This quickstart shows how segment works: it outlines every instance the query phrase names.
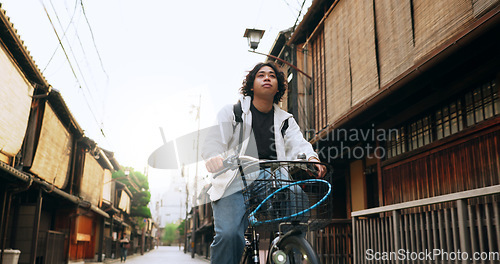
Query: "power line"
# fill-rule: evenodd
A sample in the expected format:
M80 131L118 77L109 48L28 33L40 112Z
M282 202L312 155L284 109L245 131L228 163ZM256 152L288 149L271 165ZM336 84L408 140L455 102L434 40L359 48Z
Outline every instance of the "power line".
M62 45L62 41L57 32L48 12L44 3L43 4L43 0L40 0L41 3L52 27L56 36L63 51L68 62L72 72L75 78L79 84L80 84L79 80L77 76L66 51L63 44ZM80 87L81 89L81 84Z
M72 16L70 20L70 22L66 28L63 33L62 39L64 39L66 37L66 33L70 26L71 25L76 13L76 8L77 6L75 4L75 8ZM49 60L46 65L42 71L43 74L47 68L50 64L52 60L55 56L55 53L56 55L58 48L59 50L59 45L58 45L52 54Z
M293 7L285 0L284 0L285 4L289 7L290 11L295 12L299 12L299 10Z
M109 81L109 77L105 69L98 49L96 44L94 36L93 31L86 15L85 9L82 0L80 0L82 11L86 21L89 28L94 46L99 59L101 67L107 78Z
M70 52L73 57L75 61L76 66L81 75L84 85L84 86L89 94L91 100L95 105L95 100L93 97L86 80L84 75L79 64L71 45L68 40L68 45ZM61 21L54 6L52 2L52 0L48 1L50 2L57 19L60 27L63 28Z
M302 4L298 15L294 24L293 29L294 31L295 29L295 28L300 17L305 3L307 1L305 0L304 0Z
M82 6L82 11L90 32L91 34L93 44L101 66L102 70L105 75L108 82L109 82L109 76L106 71L104 67L103 62L96 44L94 34L88 19L86 15L85 8L83 4L82 0L80 0L81 8ZM85 52L85 50L79 35L78 32L77 28L75 25L75 30L77 38L85 58L86 58L86 62L90 72L92 73L91 67L88 63L87 56ZM100 125L98 124L101 134L105 137L103 138L107 141L106 135L105 134L103 130L103 124L102 121ZM78 0L76 0L75 8L77 6ZM110 141L107 143L111 145ZM97 87L97 85L94 86Z
M69 58L68 54L65 49L61 39L52 21L44 3L43 4L43 0L40 0L41 3L47 16L56 36L68 62L71 70L78 84L80 89L82 89L82 86L80 81ZM105 137L104 133L98 121L96 116L91 107L86 96L84 94L84 98L87 105L97 125L99 126L100 130L104 137Z
M97 84L95 82L95 78L93 78L93 73L92 68L89 63L88 57L87 55L84 47L81 40L80 35L79 35L77 26L75 26L75 23L71 23L67 26L73 25L74 31L75 29L75 34L79 44L82 52L85 59L85 62L89 71L91 76L91 80L92 80L94 85L93 86L95 89L97 86ZM75 7L78 6L78 0L74 3L76 3ZM93 90L97 92L97 89L96 89ZM108 77L107 74L106 77Z

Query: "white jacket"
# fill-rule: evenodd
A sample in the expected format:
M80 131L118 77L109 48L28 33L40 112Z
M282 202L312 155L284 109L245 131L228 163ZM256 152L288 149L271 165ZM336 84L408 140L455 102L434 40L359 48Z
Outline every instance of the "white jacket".
M318 155L314 151L311 144L305 140L296 121L291 114L283 110L276 104L274 104L274 128L277 160L293 160L297 158L297 155L302 153L306 154L306 159L313 157L318 158ZM202 149L202 156L205 161L218 155L224 159L234 154L238 149L239 135L241 126L236 123L232 105L225 105L217 115L217 124L213 130L209 132ZM217 201L223 196L226 189L233 181L238 174L238 170L229 171L215 178L209 177L211 181L212 185L208 192L212 201ZM243 141L239 155L243 155L246 151L251 133L252 115L250 110L251 100L250 96L240 97L242 109L243 129ZM288 118L288 126L284 138L281 133L281 129Z

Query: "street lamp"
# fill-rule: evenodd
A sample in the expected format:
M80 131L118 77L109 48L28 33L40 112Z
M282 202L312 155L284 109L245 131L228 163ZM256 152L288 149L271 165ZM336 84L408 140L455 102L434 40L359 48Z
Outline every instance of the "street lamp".
M298 68L294 65L282 59L272 55L263 53L257 52L255 50L258 46L263 35L265 31L264 30L254 29L248 29L248 27L245 31L244 36L248 39L248 43L249 47L253 50L249 50L249 52L251 52L269 57L279 61L291 67L297 71L301 73L309 79L310 79L311 81L312 77Z
M259 43L265 31L266 30L252 29L246 29L244 35L248 40L248 41L250 48L254 50L257 49Z

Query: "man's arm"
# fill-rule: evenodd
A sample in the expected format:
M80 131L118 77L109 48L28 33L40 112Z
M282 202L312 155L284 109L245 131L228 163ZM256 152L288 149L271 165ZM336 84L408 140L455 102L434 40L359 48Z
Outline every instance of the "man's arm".
M207 162L205 163L207 170L211 173L216 172L223 168L222 162L224 156L228 149L233 136L234 116L232 112L232 106L226 106L217 114L216 124L210 128L203 144L202 151L202 158Z

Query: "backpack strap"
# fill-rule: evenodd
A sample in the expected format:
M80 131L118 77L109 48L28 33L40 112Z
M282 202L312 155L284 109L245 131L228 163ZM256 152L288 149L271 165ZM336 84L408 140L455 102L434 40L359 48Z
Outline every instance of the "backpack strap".
M238 152L237 150L238 156L242 148L243 134L243 122L242 115L243 111L242 110L241 102L239 99L237 103L233 105L233 113L235 117L235 120L236 124L233 128L233 134L236 127L239 123L240 129L238 145ZM240 163L239 165L239 158L238 160L238 168L241 176L245 175L241 165ZM247 188L247 184L244 176L242 178L245 189Z
M289 125L288 121L290 120L288 119L289 118L285 119L283 125L281 129L281 134L284 140L285 137L286 131L288 129Z
M240 129L238 145L239 145L238 153L240 152L243 138L243 122L242 115L243 111L242 110L241 101L237 100L239 101L237 103L233 105L233 113L235 117L236 126L233 126L233 133L239 123L240 126Z
M240 123L242 123L243 122L242 117L242 110L241 101L237 100L239 101L237 103L233 105L233 111L235 118L235 122Z

